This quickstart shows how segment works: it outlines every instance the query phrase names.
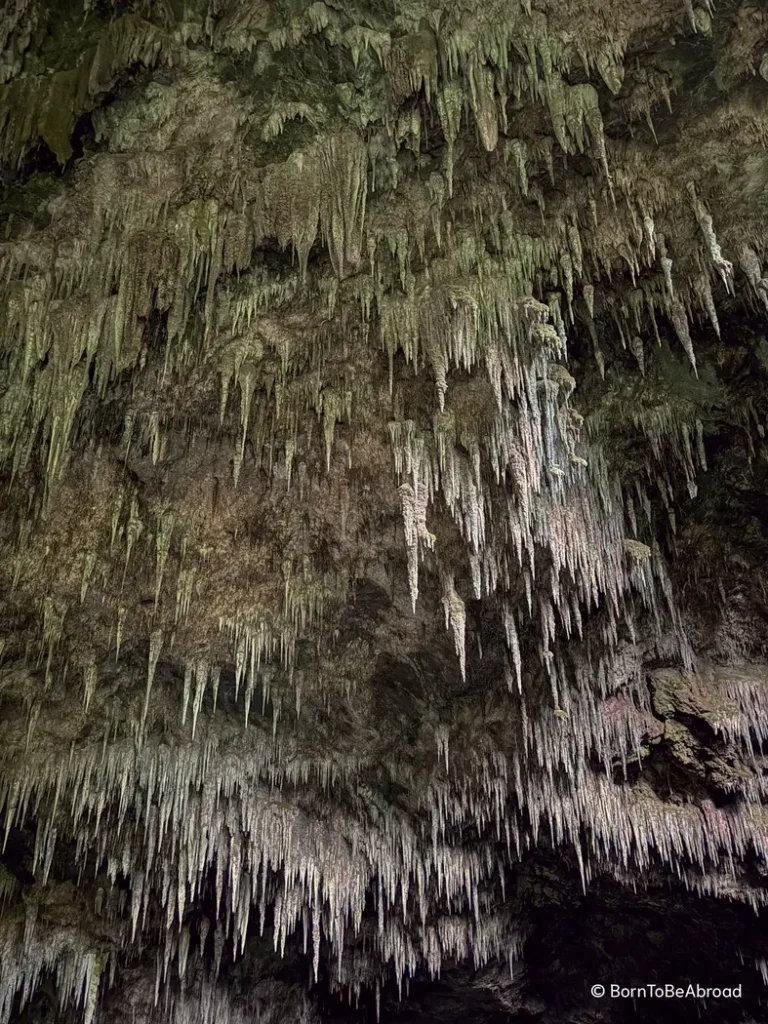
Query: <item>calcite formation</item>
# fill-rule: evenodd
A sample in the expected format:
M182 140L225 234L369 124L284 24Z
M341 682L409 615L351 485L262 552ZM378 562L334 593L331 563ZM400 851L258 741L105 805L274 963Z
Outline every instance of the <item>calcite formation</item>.
M488 990L512 1020L617 1020L580 990L567 1016L524 991L536 945L531 909L575 872L572 892L683 893L691 906L768 904L768 635L766 628L768 357L768 11L750 0L459 0L360 0L9 0L0 14L0 766L0 1021L316 1024L350 1002L369 1020L416 986L472 965L475 990ZM729 947L759 987L768 975L768 934L733 924Z

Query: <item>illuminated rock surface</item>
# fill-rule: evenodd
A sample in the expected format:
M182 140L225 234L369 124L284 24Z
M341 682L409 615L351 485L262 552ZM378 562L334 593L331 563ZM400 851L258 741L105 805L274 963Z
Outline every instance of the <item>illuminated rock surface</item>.
M768 11L756 0L393 0L382 3L214 0L8 0L0 15L0 724L0 1023L317 1024L326 1021L606 1022L640 1020L768 1021L768 527ZM592 984L691 983L743 987L741 999L644 1002L591 997Z

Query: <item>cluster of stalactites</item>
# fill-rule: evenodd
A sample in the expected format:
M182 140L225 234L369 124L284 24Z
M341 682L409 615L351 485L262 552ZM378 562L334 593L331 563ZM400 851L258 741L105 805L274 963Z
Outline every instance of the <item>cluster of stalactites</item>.
M82 225L70 259L56 258L56 272L30 272L47 250L12 244L2 256L11 285L6 295L5 330L18 336L0 433L0 458L12 458L15 472L26 466L41 429L48 448L48 476L55 479L65 464L72 429L89 382L90 369L100 391L120 372L141 362L143 324L153 308L168 312L169 347L166 367L188 363L193 355L186 337L195 298L205 288L204 319L207 336L216 324L216 285L222 271L248 266L254 242L267 235L295 248L303 279L309 250L319 234L327 243L336 277L343 278L360 267L365 242L372 260L378 239L365 229L369 154L354 134L347 132L321 139L280 164L267 168L255 204L233 210L210 198L167 210L169 181L151 154L137 154L135 179L124 181L119 157L108 155L92 168L93 222ZM441 408L445 402L447 368L451 361L470 368L478 318L495 318L500 299L508 301L477 256L465 265L466 239L455 238L450 248L456 274L472 271L482 278L482 302L464 296L457 282L447 289L458 325L448 346L441 341L439 310L407 286L405 299L376 288L383 335L390 357L398 347L418 366L419 346L434 368ZM665 280L663 294L643 286L631 312L622 305L618 331L645 368L638 315L644 299L651 317L657 307L668 315L694 367L695 359L690 333L692 308L703 304L717 329L717 319L706 265L692 289L673 282L671 259L650 215L630 201L634 233L622 250L634 277L657 258ZM573 283L585 273L582 237L575 222L561 229L563 251L510 234L511 258L496 268L497 281L510 282L519 293L542 266L554 269L572 318ZM556 132L565 151L584 146L580 125L600 116L589 86L569 87L550 74L547 87L554 122L569 126ZM252 331L236 339L236 351L224 358L222 410L232 372L241 389L242 438L234 472L239 475L261 348ZM692 188L691 195L710 264L730 287L733 267L723 258L710 217ZM405 287L410 250L419 233L418 223L411 234L399 226L389 240L397 254ZM141 432L150 440L154 461L164 458L162 413L157 409ZM758 294L763 295L759 261L747 246L740 261ZM445 189L441 183L427 214L439 240ZM331 395L323 408L328 462L336 415ZM591 263L609 268L616 251L602 253L596 238ZM498 396L501 370L489 344L487 356ZM284 302L296 288L296 280L269 296L270 302ZM595 287L584 280L584 299L592 320ZM564 343L564 322L557 303L551 308L560 340ZM511 140L510 145L524 172L525 142ZM426 333L415 311L421 305L434 322Z
M116 958L109 949L100 948L88 934L88 921L81 918L69 923L46 924L37 919L45 914L46 893L39 891L27 896L23 912L16 906L7 911L0 923L0 1023L8 1024L15 1009L23 1011L46 976L54 976L60 1006L79 1009L84 1024L92 1024L96 1016L102 977L111 983L115 977ZM118 895L114 890L109 893L106 906L97 907L96 914L113 929L118 943L125 940L119 918L125 909L116 905ZM66 892L64 898L71 901L72 892ZM103 903L104 891L100 890Z
M193 973L189 945L189 934L174 955L181 981L187 980L187 986L179 991L168 985L161 987L159 983L159 971L154 992L144 993L139 1006L131 1006L134 1011L142 1012L148 1024L247 1024L255 1019L262 1024L282 1024L287 1020L301 1024L318 1024L317 1012L311 1005L306 991L296 986L287 986L273 979L263 978L251 986L245 995L238 995L222 981L216 981L224 947L217 932L213 934L213 964ZM207 926L197 940L204 945L207 937ZM165 968L170 968L170 957Z
M137 321L146 317L152 304L169 312L169 339L181 339L190 314L190 297L206 286L206 327L210 331L216 281L221 271L247 265L254 242L269 235L294 248L304 278L309 250L319 234L327 244L335 274L341 278L360 267L365 241L370 255L377 242L365 230L369 167L372 156L354 132L344 131L319 139L263 173L256 201L246 210L222 210L214 199L198 200L169 212L168 197L174 175L165 175L151 153L130 151L139 184L121 181L110 158L101 161L91 188L95 197L102 196L123 216L97 210L68 273L79 278L81 295L103 298L87 318L91 344L88 361L100 350L96 379L102 383L139 359L140 339L135 336ZM329 42L351 48L353 55L372 47L393 75L403 58L411 88L425 88L428 100L435 96L448 148L457 140L464 106L471 107L483 145L491 150L506 127L506 90L546 103L556 140L565 153L594 148L607 173L606 149L596 89L590 84L570 86L561 77L575 54L550 31L545 15L515 3L499 22L474 13L444 32L441 64L430 31L415 32L397 40L390 55L390 39L356 28L345 31L339 13L317 3L292 28L276 29L270 37L272 48L299 44L307 32L328 32ZM41 418L45 418L54 469L61 463L71 429L72 411L80 408L85 374L65 369L53 386L41 381L36 409L16 408L6 435L15 451L21 437L35 437ZM661 239L656 239L652 216L632 214L640 234L624 246L632 275L657 249L667 286L666 309L691 359L695 364L685 303L672 285L671 264ZM106 52L117 48L113 63L150 59L139 43L141 22L125 17L109 29L117 38L103 43ZM596 69L615 94L623 77L621 45L616 42L595 54L578 53L587 70ZM691 195L710 263L729 284L733 267L722 255L710 216L692 188ZM574 241L555 260L570 307L574 279L581 276L582 253L576 225L570 226ZM525 193L527 141L509 138L505 149L518 163ZM702 273L697 300L716 319L707 273ZM413 236L394 241L402 264L422 228L416 223ZM118 222L128 238L116 239L113 228L103 245L96 227ZM147 281L131 272L135 266L164 268ZM110 280L98 281L88 267L110 268ZM447 189L441 183L435 232L441 236L439 211ZM160 211L172 230L157 233L157 216ZM612 231L610 260L592 260L607 267L617 253ZM236 98L214 81L224 103ZM66 283L49 280L53 292L67 291ZM72 326L73 351L85 352ZM233 46L237 33L232 23L225 34ZM33 333L42 339L51 332L44 325ZM101 321L108 334L100 343ZM153 35L150 50L160 48ZM435 220L434 205L426 216ZM42 302L43 321L49 314Z
M263 927L267 906L274 906L276 949L302 924L317 961L321 933L342 961L346 935L360 931L368 891L374 891L378 913L377 954L394 963L400 979L425 961L436 975L444 958L473 955L478 966L502 952L498 921L488 912L483 894L502 870L493 841L470 849L455 845L456 826L493 830L515 857L547 827L555 841L578 849L586 883L594 871L612 863L646 870L658 856L693 887L691 865L706 871L714 864L726 870L751 851L766 857L763 814L737 806L670 806L641 785L620 786L589 768L586 753L597 748L610 767L615 758L640 757L641 738L649 733L648 704L635 659L623 668L630 696L596 698L587 677L595 668L585 664L581 691L570 696L561 714L523 715L523 744L510 759L498 753L459 773L449 771L425 791L421 800L432 821L431 833L422 834L401 811L387 807L375 827L340 810L344 803L318 797L317 814L309 817L292 798L291 786L322 778L314 769L277 777L275 750L244 758L219 747L212 732L186 747L147 746L140 752L131 743L82 750L40 766L36 777L22 764L14 781L6 770L0 800L7 824L20 823L32 805L38 808L39 833L34 857L45 875L49 869L62 815L69 814L81 860L95 852L114 883L120 873L131 879L130 917L133 933L146 926L147 911L159 896L169 927L165 959L158 967L158 991L165 985L171 960L183 977L190 943L180 924L213 871L219 919L216 941L242 950L253 907ZM757 685L732 684L754 726ZM324 775L327 794L348 783L332 772ZM73 990L90 992L92 983L78 973ZM23 985L25 976L14 974L8 984ZM443 735L444 758L448 762L448 737Z
M154 66L161 57L164 44L172 47L172 40L154 26L133 14L126 14L105 25L97 43L84 51L76 65L70 69L12 77L20 68L20 56L6 51L3 39L2 53L3 65L8 60L11 68L0 66L0 84L10 77L8 84L0 85L0 163L21 166L25 153L39 138L43 139L62 165L73 155L70 139L73 126L72 117L94 105L95 97L109 89L120 72L130 65Z
M252 908L275 904L277 948L302 923L317 962L321 932L330 939L344 974L344 935L360 926L368 889L377 892L378 951L403 978L423 959L437 975L443 958L473 955L479 967L503 948L499 930L483 909L481 890L499 867L487 848L474 853L449 844L448 825L493 826L518 852L548 826L556 840L576 845L586 873L613 860L648 866L656 853L688 880L684 864L725 863L751 849L765 857L762 819L730 808L669 807L642 789L616 787L582 767L594 749L607 767L639 755L648 702L633 677L628 700L611 697L621 621L633 628L630 591L658 616L659 591L673 612L661 558L638 540L631 506L609 478L599 453L579 448L578 423L569 405L574 383L564 366L566 325L587 245L597 268L600 247L570 223L556 264L568 311L553 292L546 305L518 299L539 269L546 246L502 224L509 257L494 266L472 238L452 236L452 252L434 270L429 292L417 291L408 267L413 239L399 228L388 240L403 292L369 281L360 284L361 304L378 310L383 348L435 373L437 407L430 425L396 419L389 430L400 487L411 596L417 602L419 560L440 547L426 520L440 497L464 537L476 599L523 584L526 604L504 608L512 690L521 698L524 759L488 758L477 778L453 779L447 731L437 727L438 756L449 782L428 792L432 846L392 811L377 832L328 808L326 821L313 821L279 791L320 776L324 793L340 783L336 766L300 763L278 770L266 755L244 778L241 760L208 744L168 751L109 748L45 766L37 778L6 777L2 794L8 828L39 798L52 797L53 808L41 827L35 856L45 875L52 864L58 815L70 807L81 858L94 849L107 858L113 880L121 870L132 879L132 930L145 922L150 901L159 895L171 927L156 986L165 984L172 958L184 977L190 939L179 922L213 868L222 920L214 938L219 962L225 940L242 949ZM23 470L43 429L47 436L49 477L59 475L93 362L98 388L141 362L141 322L156 308L168 313L169 365L191 360L187 334L197 296L204 295L204 333L209 340L219 322L217 284L221 271L247 266L254 240L269 234L297 251L297 279L264 285L236 311L233 340L222 370L222 410L232 378L241 395L240 466L248 433L257 367L266 349L260 315L298 295L312 244L323 237L337 278L345 278L376 245L366 233L368 154L355 135L329 137L266 172L255 208L236 213L209 198L166 212L163 190L149 196L160 169L147 155L137 164L146 192L127 192L111 210L98 210L74 245L74 257L36 274L30 247L9 247L2 255L8 285L3 326L16 342L0 425L0 456ZM663 285L631 292L615 323L645 373L640 313L665 312L695 369L690 327L694 305L705 309L718 330L709 274L713 269L730 288L733 268L720 249L711 216L692 193L707 262L693 287L673 279L673 263L650 215L639 212L626 259L633 277L654 266ZM533 19L524 45L545 71L535 87L548 105L556 138L566 153L594 147L611 186L600 110L593 86L567 86L554 70L545 27ZM237 689L245 687L247 710L258 678L269 683L268 660L292 664L295 632L274 628L255 615L221 619L233 642ZM484 149L495 149L504 116L498 77L478 58L466 67L469 101ZM490 430L480 436L453 409L449 373L456 369L486 376L497 408ZM432 82L432 58L416 48L423 62L409 72L410 83L434 92L449 151L457 141L465 101L463 84ZM286 575L285 619L298 630L322 615L325 585L292 568ZM552 712L534 718L524 702L522 636L530 623L552 693ZM455 583L463 566L441 565L445 614L463 674L466 670L466 607ZM601 640L608 654L574 667L558 641L582 636L584 615L605 606ZM762 739L760 690L738 690L742 716L719 723L722 731L757 746ZM182 721L191 706L194 737L206 687L219 688L217 671L197 662L185 672ZM7 1011L16 988L31 992L41 972L59 963L42 950L12 973L0 1004ZM327 388L314 407L322 419L328 469L335 422L351 413L346 394ZM62 982L89 1011L95 964L85 952ZM768 307L768 288L756 253L745 245L738 260L758 299ZM155 530L159 593L175 524L161 515ZM452 158L448 159L445 188L438 174L429 218L440 244L442 203L452 190ZM49 603L43 610L48 661L62 629L60 609ZM210 988L199 1020L237 1020ZM144 716L165 638L151 633ZM125 534L128 560L142 530L138 504L131 499ZM160 423L140 427L159 462L164 456ZM669 440L673 425L662 421L649 432L655 455ZM679 441L693 475L692 444L701 449L701 428ZM595 286L583 282L583 301L594 331ZM88 663L84 687L86 707L93 699L96 665ZM527 192L523 144L509 148ZM104 195L115 194L109 158L94 173L107 175ZM188 610L192 583L179 581L181 615ZM433 886L451 913L434 915ZM492 56L500 67L506 59L508 38ZM448 49L448 61L459 65L460 40ZM607 60L600 72L610 85L617 73ZM135 821L127 814L128 794L136 794ZM402 929L393 908L417 926ZM173 1012L189 1019L182 999Z
M31 249L27 242L5 244L0 254L4 282L0 314L12 353L0 430L0 459L13 461L14 474L25 468L41 437L48 450L47 480L53 483L64 468L75 421L91 379L101 394L122 371L145 365L144 324L154 309L167 314L168 343L164 372L191 365L195 357L190 343L193 309L200 293L204 294L202 329L207 339L217 322L216 290L221 272L247 267L255 241L268 235L294 247L305 270L308 251L320 234L328 247L336 276L342 279L360 265L367 190L367 151L352 132L329 137L266 170L256 203L236 210L216 199L197 199L169 211L167 198L175 177L150 154L137 155L133 175L126 177L125 156L108 154L90 166L79 187L90 189L90 217L70 226L66 256L59 258L54 233L66 226L66 208ZM251 398L257 382L253 373L263 353L258 334L247 330L234 338L231 373L240 384L243 431L237 474L246 437ZM141 426L141 442L150 441L154 462L164 459L162 412L158 406L146 423L126 423L126 442L130 445L136 425ZM330 395L326 397L324 418L332 425L338 412ZM176 155L170 155L171 168L182 174Z
M54 483L64 468L73 426L91 377L102 394L119 372L136 366L143 353L143 322L157 305L169 312L169 334L171 341L181 335L188 320L194 295L191 286L202 277L214 282L220 269L210 261L222 258L217 226L221 223L215 203L178 211L169 230L176 231L176 244L168 245L167 239L138 231L129 238L108 237L74 265L64 260L60 275L77 274L72 280L54 280L48 273L29 274L24 282L14 280L4 293L3 324L10 338L18 338L8 371L9 391L0 426L0 458L12 460L15 473L26 467L32 451L43 440L48 449L47 480ZM25 273L24 253L12 249L4 255L9 272ZM155 462L163 456L162 439L154 423L153 449ZM127 423L127 444L132 440L132 423Z
M410 592L415 609L418 593L419 560L430 550L443 571L446 626L453 631L463 673L465 654L463 601L451 581L464 566L442 565L439 540L427 527L428 514L440 496L465 540L476 600L507 590L524 580L527 612L510 610L506 616L508 641L518 683L521 677L518 626L536 622L539 659L549 674L556 708L567 703L570 670L557 657L553 646L559 631L567 639L581 633L583 616L605 601L608 612L605 642L613 650L620 620L629 615L625 594L639 592L646 607L656 610L659 591L670 597L662 562L637 540L626 537L627 521L633 534L638 528L633 506L610 475L598 449L578 455L580 418L569 405L576 384L564 365L552 360L565 355L561 337L548 322L550 309L531 299L504 304L504 293L494 295L490 282L486 282L486 307L439 311L437 297L431 297L431 314L415 318L406 358L441 347L438 404L430 428L410 420L392 421L389 430L402 506ZM457 421L448 393L446 372L455 365L487 377L497 404L490 429L478 430L476 424ZM443 332L439 343L429 332L437 319ZM399 337L388 343L398 348L404 341ZM547 565L537 575L537 562Z
M448 906L474 911L461 948L466 952L483 927L479 914L477 886L490 869L490 861L478 853L443 843L425 850L405 818L390 811L377 828L347 816L331 802L316 817L305 814L287 791L275 792L258 780L258 772L243 772L243 761L205 744L175 750L111 746L105 753L74 754L68 765L49 765L58 795L46 820L39 820L39 844L46 874L56 837L56 805L70 810L80 858L94 850L114 883L119 872L132 880L130 915L133 935L146 925L147 910L160 898L169 926L165 962L158 979L158 987L167 981L168 957L178 958L181 975L186 947L181 926L187 907L200 897L210 871L214 871L221 941L232 941L236 953L243 949L252 907L257 909L262 929L268 905L274 907L276 949L284 951L287 939L303 922L317 962L321 933L341 957L346 930L359 931L369 889L378 893L380 954L398 960L398 973L416 970L413 957L402 960L402 943L387 922L395 908L400 908L407 922L415 912L429 948L429 966L438 973L442 959L456 955L457 938L449 929L442 948L438 932L426 923L432 909L433 882ZM19 780L12 790L4 789L1 800L7 821L21 821L30 802L49 788L44 781ZM484 938L474 952L479 965L500 950Z
M695 691L697 686L704 695L703 702L706 706L707 719L713 728L729 742L738 744L749 757L750 762L757 768L754 781L758 788L762 789L762 753L768 734L766 727L766 711L768 707L768 668L761 665L736 666L730 667L699 666L695 677L680 676L681 687Z

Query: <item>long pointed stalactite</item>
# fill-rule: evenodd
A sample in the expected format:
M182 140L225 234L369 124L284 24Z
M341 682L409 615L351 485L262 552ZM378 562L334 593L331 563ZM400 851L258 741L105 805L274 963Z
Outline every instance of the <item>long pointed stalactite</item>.
M473 992L491 991L500 1020L600 1020L583 978L567 1011L523 994L535 959L542 892L561 909L601 891L609 903L683 899L727 917L727 947L759 989L768 974L768 936L749 924L768 902L766 543L767 538L768 314L768 13L747 1L494 0L490 3L393 0L383 5L268 0L10 0L0 14L0 681L0 1024L27 1021L319 1024L344 1004L392 1015L399 999L471 965Z

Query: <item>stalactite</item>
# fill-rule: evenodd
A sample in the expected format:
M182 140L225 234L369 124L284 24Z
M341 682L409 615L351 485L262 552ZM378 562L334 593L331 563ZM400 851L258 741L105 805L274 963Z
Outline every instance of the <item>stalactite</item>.
M450 629L453 635L455 648L459 661L462 678L466 678L466 612L464 603L456 591L452 577L445 577L443 581L443 591L442 602L444 610L446 629Z

